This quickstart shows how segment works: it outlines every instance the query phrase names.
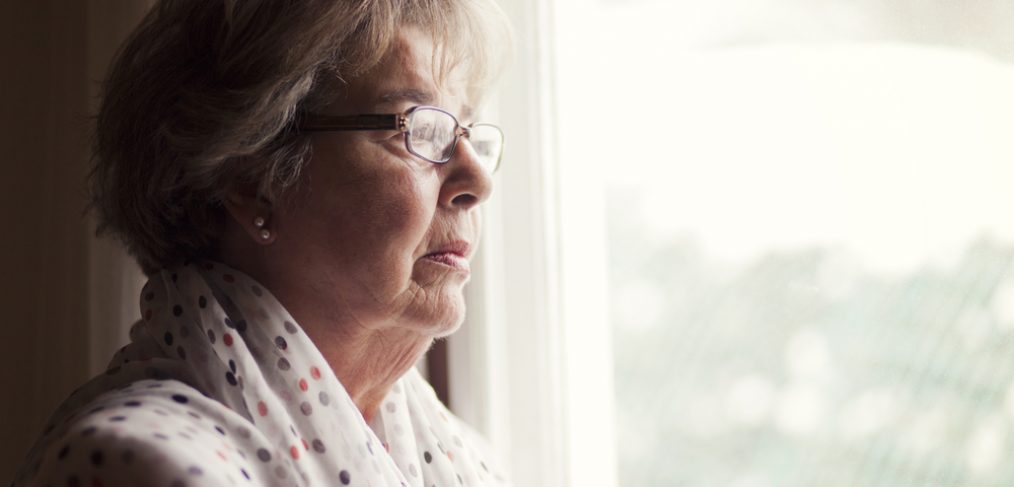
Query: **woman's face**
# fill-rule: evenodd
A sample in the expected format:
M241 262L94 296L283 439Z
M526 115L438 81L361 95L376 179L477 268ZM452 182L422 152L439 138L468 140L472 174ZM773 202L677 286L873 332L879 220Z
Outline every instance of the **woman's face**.
M282 303L298 309L308 309L320 319L352 321L367 329L402 327L435 337L451 333L464 319L463 287L470 277L468 263L475 250L480 231L479 204L490 196L492 177L482 168L466 138L460 140L450 162L440 165L423 160L406 151L404 135L395 131L318 132L312 135L312 154L299 183L275 208L268 225L277 233L274 242L265 249L277 259L272 269ZM333 107L322 112L328 115L349 115L371 113L400 113L415 105L434 105L452 112L463 125L472 122L462 83L456 82L453 75L438 87L433 75L433 40L416 29L404 29L388 55L371 71L350 81Z

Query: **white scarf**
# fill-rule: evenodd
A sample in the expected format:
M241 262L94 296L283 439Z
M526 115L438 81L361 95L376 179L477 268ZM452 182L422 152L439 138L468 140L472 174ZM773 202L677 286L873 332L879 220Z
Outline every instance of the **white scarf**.
M231 426L241 433L227 436L241 456L253 464L242 472L260 485L288 484L325 486L335 485L410 486L417 487L506 485L502 475L497 472L480 437L444 408L424 379L413 368L396 382L369 425L314 344L272 294L246 275L218 263L207 262L159 272L143 287L140 305L142 318L131 330L131 343L116 354L108 372L85 385L58 411L52 424L61 426L45 436L33 452L36 470L49 444L56 444L83 408L99 395L143 379L178 380L231 410L218 412L243 424ZM46 468L58 468L61 463L47 460ZM196 407L200 399L188 402Z

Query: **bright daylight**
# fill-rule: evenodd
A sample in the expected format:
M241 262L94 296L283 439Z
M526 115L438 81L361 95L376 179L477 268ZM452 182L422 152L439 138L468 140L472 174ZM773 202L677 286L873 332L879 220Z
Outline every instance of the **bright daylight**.
M1014 355L1010 346L1014 327L1014 141L1014 65L1005 26L1013 19L1010 7L1000 2L668 2L640 1L564 2L566 13L558 14L559 142L563 163L600 173L588 179L603 186L608 244L609 317L613 337L618 485L773 487L777 486L924 485L1000 486L1014 483Z

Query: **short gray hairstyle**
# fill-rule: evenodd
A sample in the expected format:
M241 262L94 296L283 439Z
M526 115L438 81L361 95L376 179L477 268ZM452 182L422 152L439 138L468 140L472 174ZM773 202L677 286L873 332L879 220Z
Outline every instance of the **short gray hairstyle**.
M91 204L98 217L97 233L116 235L149 275L161 268L215 256L221 229L225 222L224 197L234 185L256 187L260 195L271 202L296 182L309 155L309 138L292 129L298 112L318 106L331 97L321 92L335 80L349 79L374 67L388 51L399 28L412 25L432 34L438 53L433 62L438 81L458 65L466 70L469 95L474 98L493 80L501 66L510 33L502 13L492 0L162 0L152 9L119 51L105 83L97 121L90 182Z

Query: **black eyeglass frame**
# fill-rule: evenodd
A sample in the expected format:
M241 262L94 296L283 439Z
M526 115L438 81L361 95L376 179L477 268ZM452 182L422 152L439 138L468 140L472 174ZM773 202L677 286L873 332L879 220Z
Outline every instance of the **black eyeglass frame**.
M364 114L344 116L334 116L310 114L306 114L301 117L297 126L299 131L304 132L390 130L397 130L405 135L405 147L410 153L432 163L445 164L452 158L458 141L462 136L469 138L474 127L488 127L496 130L500 135L500 149L490 171L492 174L499 168L503 154L504 136L503 132L497 125L486 123L474 123L464 127L453 114L438 107L423 105L418 105L410 108L403 113L387 114ZM417 111L426 109L437 111L446 114L455 122L454 139L448 152L449 156L441 160L425 156L415 151L410 143L411 133L409 126L410 117Z

